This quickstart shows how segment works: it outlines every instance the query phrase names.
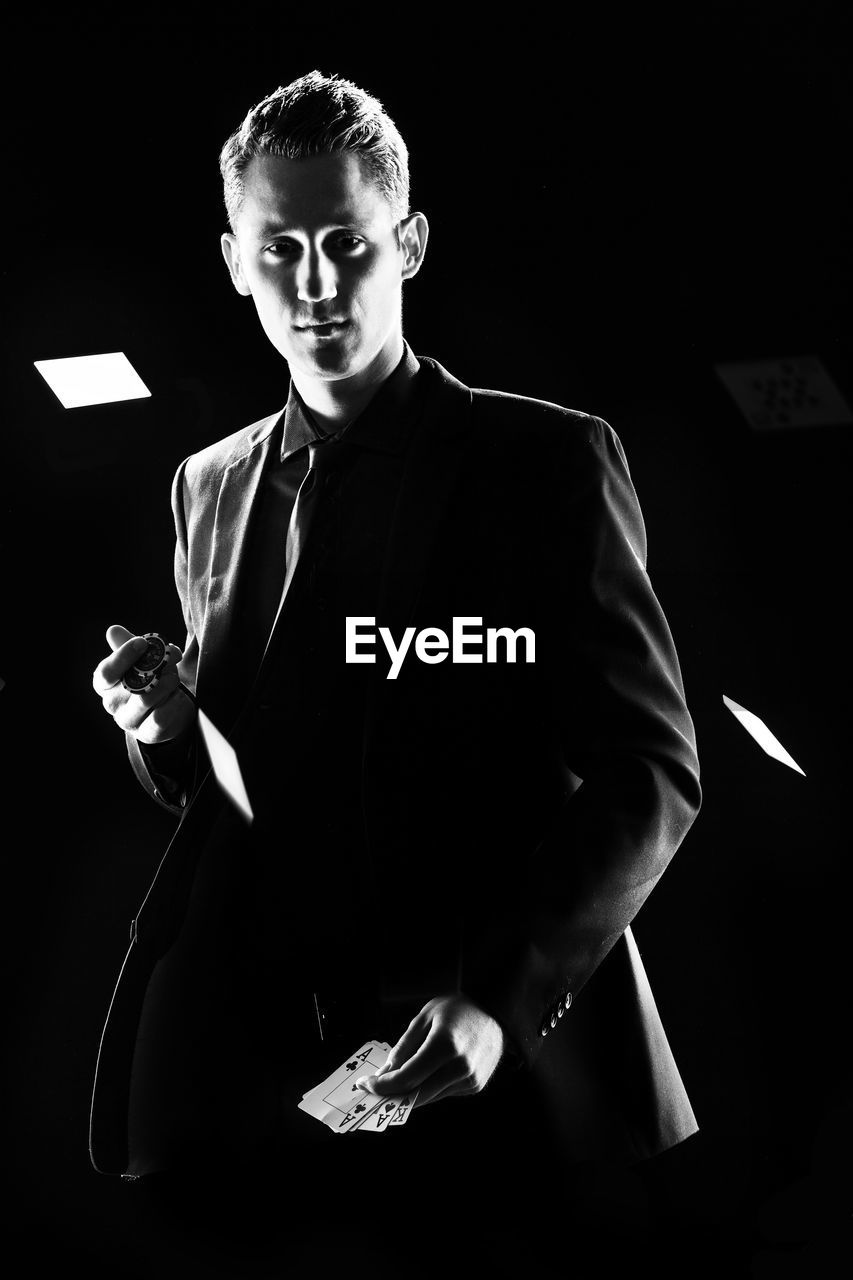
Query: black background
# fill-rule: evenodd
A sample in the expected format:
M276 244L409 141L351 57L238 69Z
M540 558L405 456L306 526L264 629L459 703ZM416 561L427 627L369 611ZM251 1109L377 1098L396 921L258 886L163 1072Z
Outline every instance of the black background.
M684 1246L684 1276L712 1260L715 1275L822 1275L849 1219L849 1086L845 860L848 706L847 546L850 427L753 433L715 378L715 361L818 354L850 399L850 210L846 190L853 119L850 25L843 5L726 3L670 9L526 5L462 20L462 8L323 9L310 18L283 6L88 8L60 19L24 14L7 26L4 120L6 357L3 716L6 763L6 1005L9 1199L35 1275L68 1259L132 1276L118 1184L92 1173L86 1151L87 1105L99 1034L132 917L173 826L140 792L89 682L110 623L182 634L171 582L170 478L187 453L274 410L286 399L287 369L262 335L250 302L233 293L220 257L219 145L256 99L314 67L352 78L382 99L410 145L413 203L432 223L427 263L406 292L406 337L466 382L553 400L607 417L624 441L648 526L650 572L675 634L699 739L705 797L702 815L636 924L636 935L702 1130L665 1165L663 1219ZM123 349L154 394L150 400L63 412L32 360ZM722 705L723 692L763 717L806 772L806 779L764 755Z

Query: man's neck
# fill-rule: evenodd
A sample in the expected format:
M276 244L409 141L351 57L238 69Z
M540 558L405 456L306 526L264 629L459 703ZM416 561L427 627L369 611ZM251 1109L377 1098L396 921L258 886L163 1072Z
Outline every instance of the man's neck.
M361 413L387 379L394 372L405 351L401 333L393 343L386 344L369 366L352 377L336 380L326 380L307 377L296 368L291 371L292 380L301 398L320 428L331 434L342 429Z

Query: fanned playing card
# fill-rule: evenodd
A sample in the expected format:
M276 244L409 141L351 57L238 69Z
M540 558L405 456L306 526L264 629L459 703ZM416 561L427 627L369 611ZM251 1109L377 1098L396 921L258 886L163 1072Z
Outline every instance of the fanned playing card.
M358 1087L355 1080L366 1074L374 1074L388 1061L391 1045L373 1040L365 1043L351 1055L323 1081L303 1095L298 1108L318 1119L336 1133L359 1132L384 1132L388 1127L404 1125L418 1095L417 1090L405 1095L380 1097Z
M390 1123L393 1116L398 1109L399 1099L395 1098L384 1098L368 1115L354 1126L353 1131L362 1132L383 1132Z
M366 1064L372 1064L381 1058L380 1065L384 1065L391 1048L387 1043L371 1040L362 1045L356 1052L352 1054L324 1080L303 1094L303 1101L333 1089L343 1081L353 1076L354 1073L359 1075L363 1074L362 1067Z
M414 1105L418 1096L418 1090L414 1091L397 1099L396 1098L397 1106L395 1112L390 1118L389 1125L395 1127L405 1124Z
M363 1045L317 1087L306 1094L298 1105L300 1109L315 1117L336 1133L346 1133L379 1106L384 1100L358 1087L354 1081L367 1070L372 1075L387 1061L389 1051L380 1042L370 1041Z
M418 1090L405 1095L384 1098L378 1106L364 1118L357 1122L350 1131L367 1132L383 1132L387 1129L405 1124L418 1095Z

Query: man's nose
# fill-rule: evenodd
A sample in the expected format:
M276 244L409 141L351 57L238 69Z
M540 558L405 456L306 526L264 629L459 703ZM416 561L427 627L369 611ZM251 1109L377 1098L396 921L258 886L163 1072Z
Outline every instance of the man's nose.
M298 300L315 303L333 298L337 295L336 283L337 275L335 265L322 251L312 250L300 262L297 277Z

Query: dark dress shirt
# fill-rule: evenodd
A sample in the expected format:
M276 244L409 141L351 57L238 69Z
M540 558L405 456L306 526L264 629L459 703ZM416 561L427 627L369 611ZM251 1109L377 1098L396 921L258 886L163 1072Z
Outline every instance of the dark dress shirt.
M325 527L321 540L313 535L304 549L304 557L319 556L322 562L315 570L312 594L314 602L333 603L319 595L320 575L324 592L351 574L358 583L350 594L356 602L366 603L362 584L365 577L376 578L381 568L380 559L411 433L421 403L417 388L418 362L407 343L400 363L363 411L340 432L327 434L316 422L293 384L278 430L277 444L271 450L251 528L249 552L242 596L236 600L234 623L241 664L249 672L257 669L279 605L286 570L285 549L288 526L298 491L308 469L308 445L317 441L331 442L324 452L325 481L314 522ZM338 441L346 448L336 450Z

